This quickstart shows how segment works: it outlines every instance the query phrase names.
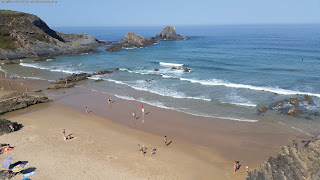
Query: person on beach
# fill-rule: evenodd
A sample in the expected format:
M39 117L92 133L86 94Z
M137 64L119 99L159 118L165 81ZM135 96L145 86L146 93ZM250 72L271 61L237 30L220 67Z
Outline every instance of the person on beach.
M136 120L136 113L134 112L132 113L133 119L134 120Z
M65 129L63 129L63 134L65 138Z
M13 125L9 125L9 130L10 128L11 132L14 132L14 128Z
M143 157L145 156L145 151L144 153L143 149L141 149L140 152Z
M28 88L26 88L25 96L26 95L27 97L28 93Z
M138 146L138 150L142 149L141 148L139 143Z
M157 149L153 147L151 150L150 154L153 155L155 154L156 150Z
M237 162L235 160L234 165L234 172L236 172L237 168L236 170L237 164L236 166Z
M247 174L249 171L249 167L247 165L246 168Z
M142 109L143 119L144 121L144 111L145 113L144 108L142 104Z
M108 99L108 103L109 109L112 109L112 100L110 96Z
M88 107L85 107L86 113L87 115L88 113Z
M164 146L167 146L167 136L164 136Z

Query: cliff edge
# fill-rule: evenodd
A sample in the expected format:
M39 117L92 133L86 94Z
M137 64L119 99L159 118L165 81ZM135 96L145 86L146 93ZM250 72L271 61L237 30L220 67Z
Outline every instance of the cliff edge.
M252 172L249 172L247 180L284 180L288 179L303 180L308 179L313 180L320 179L320 139L313 139L306 142L303 148L298 149L298 145L295 141L292 146L284 146L279 154L276 158L270 157L268 161L265 162Z
M31 57L52 56L64 54L75 54L87 52L95 52L99 50L92 48L94 47L103 45L104 42L99 41L93 37L86 34L65 34L57 32L49 28L47 24L35 15L20 12L5 10L0 10L0 59L13 59L25 57Z

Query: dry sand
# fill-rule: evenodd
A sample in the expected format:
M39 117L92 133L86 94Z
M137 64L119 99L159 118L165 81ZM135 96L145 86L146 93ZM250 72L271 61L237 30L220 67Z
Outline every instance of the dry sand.
M207 148L193 145L185 142L176 140L169 137L169 141L173 141L168 147L164 147L163 137L141 132L125 127L113 123L109 120L90 114L79 113L64 106L51 106L51 107L22 115L18 115L10 120L23 124L24 127L19 131L13 133L0 136L0 142L9 143L13 146L16 146L14 150L6 153L0 157L1 162L9 156L13 157L14 161L29 161L29 167L36 167L36 174L31 179L145 179L224 179L234 175L225 172L232 172L232 163L229 169L226 169L228 162L215 155L215 153ZM146 156L142 157L137 149L138 143L148 148ZM67 134L71 134L75 138L64 141L62 132L65 127ZM150 156L150 150L152 146L157 148L156 154ZM15 179L20 179L22 175L18 175Z

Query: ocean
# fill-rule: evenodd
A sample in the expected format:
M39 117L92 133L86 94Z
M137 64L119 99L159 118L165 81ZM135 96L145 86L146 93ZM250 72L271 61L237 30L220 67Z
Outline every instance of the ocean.
M227 120L232 120L252 122L261 121L272 121L287 125L311 135L320 135L320 25L229 25L221 26L186 26L176 27L177 33L191 38L180 41L159 41L154 45L142 48L124 49L117 52L107 52L105 47L99 47L103 52L90 54L72 55L64 55L38 63L28 59L20 60L20 65L5 65L1 67L6 72L26 77L44 79L52 81L58 78L81 72L91 73L101 70L113 70L120 67L120 70L111 74L92 76L90 81L81 84L78 88L85 88L104 93L109 93L119 98L138 101L155 106L179 111L198 116L223 118ZM128 31L148 38L161 32L162 27L98 27L92 28L58 27L52 29L64 33L86 33L104 41L113 41L123 39ZM259 106L267 106L277 101L294 97L302 97L307 94L313 99L315 105L299 104L307 111L298 117L287 116L276 109L261 115L256 111ZM178 68L191 68L191 73L170 69L174 66ZM100 78L105 81L99 82L92 81ZM30 74L37 71L35 77Z

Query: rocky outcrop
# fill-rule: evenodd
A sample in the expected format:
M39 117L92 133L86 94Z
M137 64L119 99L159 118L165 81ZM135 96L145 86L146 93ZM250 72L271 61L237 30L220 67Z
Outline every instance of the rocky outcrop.
M295 141L292 146L284 146L279 154L276 158L270 157L268 161L265 162L253 171L248 173L247 180L283 180L287 179L287 180L291 179L298 180L304 180L308 179L313 180L320 179L320 139L314 139L306 142L303 148L298 150L298 145Z
M23 95L23 93L12 93L12 94L5 96L3 96L0 100L0 114L2 114L16 110L17 110L28 107L29 106L37 104L42 103L50 102L51 100L46 97L40 97L32 96L26 95L28 96Z
M18 122L12 122L8 120L4 119L1 119L0 117L0 135L7 134L5 133L10 133L11 131L12 130L8 127L11 126L13 127L15 131L20 129L22 126L23 125L16 123Z
M100 75L109 74L113 72L114 71L105 70L101 70L103 71L98 71L92 74L95 75Z
M20 12L5 10L0 10L0 59L13 59L25 57L34 57L36 58L44 56L54 56L64 54L75 54L91 52L98 52L99 50L92 48L94 47L104 45L105 43L97 40L93 37L86 34L63 34L50 29L47 24L38 17L34 15Z
M312 99L309 95L305 95L304 97L292 98L286 99L273 103L268 106L259 107L257 110L260 115L268 110L278 110L280 113L289 115L294 116L299 116L299 114L303 114L306 110L304 107L305 104L312 105L314 105L314 103Z
M111 42L108 46L107 51L112 52L120 50L126 48L138 48L155 44L156 42L154 38L146 38L142 36L134 34L135 33L129 32L128 32L125 37L125 38L119 41L113 42Z
M157 34L155 38L157 39L166 40L183 40L188 38L186 37L184 37L176 33L175 28L174 26L165 26L162 30L160 34Z
M91 75L86 73L76 74L75 73L70 76L64 78L60 78L50 85L47 89L54 89L67 88L74 87L76 82L81 81L88 79Z
M187 38L180 35L176 33L175 28L174 26L167 26L165 27L164 27L161 33L156 35L155 37L148 38L134 34L135 33L129 32L128 32L123 40L110 42L108 45L107 51L112 52L120 50L126 48L138 48L147 46L152 45L156 43L156 40L183 40Z

